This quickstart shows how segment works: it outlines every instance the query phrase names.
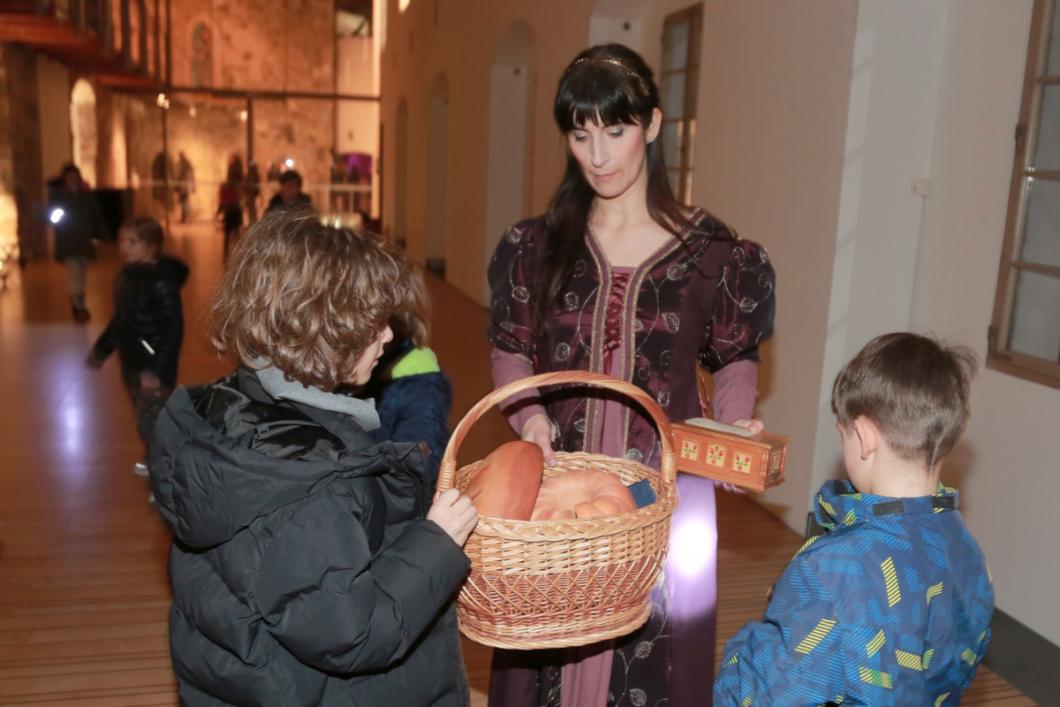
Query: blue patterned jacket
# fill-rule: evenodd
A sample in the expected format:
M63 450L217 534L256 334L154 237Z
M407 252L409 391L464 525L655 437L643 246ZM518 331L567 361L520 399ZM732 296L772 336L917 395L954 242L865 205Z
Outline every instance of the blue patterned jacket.
M935 496L897 499L858 493L848 481L829 481L818 494L815 515L827 533L808 539L777 581L764 620L747 624L729 641L714 688L714 705L896 705L955 705L972 680L990 640L989 624L994 604L993 586L981 550L966 528L957 508L959 493L940 484Z

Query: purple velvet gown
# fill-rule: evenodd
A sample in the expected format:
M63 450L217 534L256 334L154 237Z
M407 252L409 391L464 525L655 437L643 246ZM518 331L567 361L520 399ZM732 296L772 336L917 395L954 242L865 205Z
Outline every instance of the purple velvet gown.
M541 219L516 224L504 237L490 265L494 383L499 384L534 373L575 369L599 371L633 382L650 393L673 420L701 414L695 377L696 361L715 372L715 416L727 421L750 416L754 404L757 344L771 332L774 307L772 267L759 245L737 239L720 223L699 213L699 228L684 234L684 242L665 247L636 269L610 268L590 233L563 300L565 305L541 331L533 328L529 294L534 289L535 251L544 229ZM593 707L605 705L709 705L713 679L716 590L716 523L713 482L679 474L680 501L671 524L670 550L662 580L653 594L653 612L647 624L635 633L608 643L568 651L496 651L489 698L493 707ZM597 451L658 467L658 435L651 420L615 396L553 389L526 392L507 404L517 431L531 414L545 411L560 430L558 449Z

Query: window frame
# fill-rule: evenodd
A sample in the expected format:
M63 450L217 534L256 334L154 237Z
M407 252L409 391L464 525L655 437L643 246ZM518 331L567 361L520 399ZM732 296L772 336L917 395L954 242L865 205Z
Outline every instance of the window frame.
M698 50L702 44L703 4L699 2L666 15L663 21L663 28L660 44L661 50L659 80L660 91L665 85L665 78L679 73L684 75L682 116L676 118L663 115L663 126L675 123L679 124L678 166L666 164L667 175L676 174L675 196L680 203L689 205L691 198L691 180L694 176L691 141L689 135L694 132L692 125L697 120L696 107L690 100L691 75L694 70L698 81L700 67ZM684 66L678 69L667 70L661 65L665 59L667 51L665 40L668 27L688 22L689 31ZM693 30L699 41L692 42Z
M1060 3L1056 0L1035 0L1032 17L1019 118L1014 137L1015 145L1003 244L999 267L993 314L988 333L987 368L1060 389L1060 350L1054 362L1012 350L1010 344L1016 285L1020 271L1041 273L1060 279L1060 267L1023 260L1019 257L1025 223L1028 190L1027 177L1060 183L1060 169L1035 169L1030 165L1037 142L1043 90L1046 85L1060 85L1060 75L1046 74L1051 41L1060 41L1060 37L1051 37L1054 13L1060 12Z

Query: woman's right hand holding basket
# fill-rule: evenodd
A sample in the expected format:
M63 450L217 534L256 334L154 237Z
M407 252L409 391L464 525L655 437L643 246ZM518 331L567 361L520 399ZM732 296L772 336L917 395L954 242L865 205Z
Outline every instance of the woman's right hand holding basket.
M542 451L546 465L551 466L555 465L556 459L551 443L553 436L553 424L545 414L537 414L527 419L523 426L521 439L537 445Z
M478 514L470 498L462 494L456 488L451 488L437 495L427 515L427 519L435 523L450 536L458 546L463 547L478 520Z

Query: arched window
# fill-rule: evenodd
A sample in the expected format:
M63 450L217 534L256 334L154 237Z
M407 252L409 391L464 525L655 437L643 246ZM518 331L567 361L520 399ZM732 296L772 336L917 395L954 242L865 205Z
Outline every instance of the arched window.
M191 52L191 85L197 87L211 86L213 75L212 33L208 25L199 22L192 31Z
M533 117L535 82L534 38L529 27L524 22L516 22L503 33L495 52L491 71L488 173L487 179L485 259L488 263L502 234L510 225L529 215L532 207ZM483 278L483 301L488 301L488 285Z
M446 76L440 73L431 82L428 99L428 122L426 178L427 198L427 239L426 262L427 268L444 276L447 217L448 155L448 127L449 85Z
M84 79L79 79L75 84L71 93L70 106L70 121L72 136L72 157L86 182L93 186L97 186L98 135L95 93L90 83Z

